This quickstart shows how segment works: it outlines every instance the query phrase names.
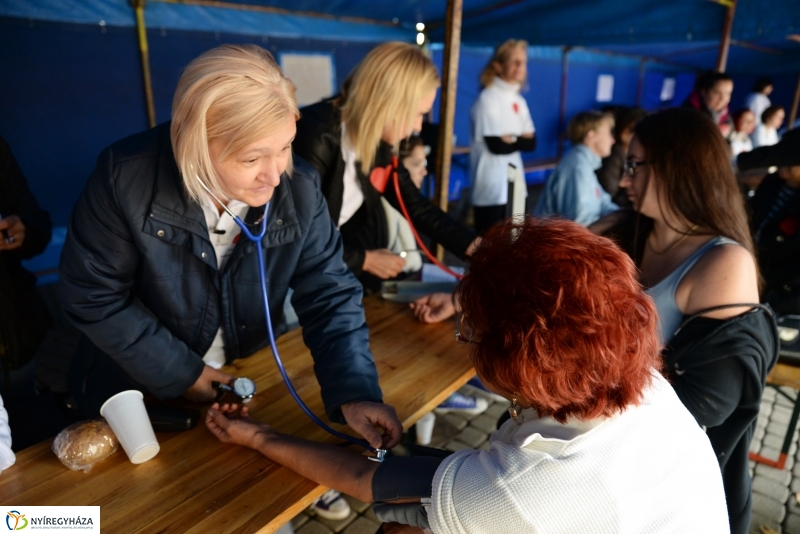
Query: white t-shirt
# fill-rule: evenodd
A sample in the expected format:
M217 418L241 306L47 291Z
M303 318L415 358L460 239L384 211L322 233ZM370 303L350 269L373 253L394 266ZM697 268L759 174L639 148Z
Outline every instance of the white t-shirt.
M745 106L753 112L755 116L757 125L762 125L762 114L771 104L770 98L760 92L758 93L752 93L748 95L745 101Z
M746 133L733 131L729 139L731 148L734 159L741 153L751 151L753 148L752 142L750 138Z
M763 124L759 124L753 134L752 139L753 148L757 148L763 146L771 146L777 144L779 141L779 137L775 128L769 127Z
M217 261L217 268L221 271L232 253L241 230L232 217L225 211L220 215L216 207L210 197L206 195L201 197L200 204L203 210L209 234L209 238L214 248ZM211 346L203 357L204 363L216 369L221 368L226 362L224 348L224 339L222 326L220 327L213 341ZM244 219L249 208L247 204L237 200L231 200L227 206L233 213Z
M539 419L533 409L523 410L521 423L510 420L492 435L489 450L464 450L451 455L440 465L433 480L431 502L428 513L431 529L435 534L510 534L583 532L625 534L701 532L705 534L729 532L729 521L719 465L707 437L667 382L659 375L655 375L642 403L607 419L561 424L550 418Z
M514 165L519 171L525 173L520 152L501 155L490 153L484 141L484 137L501 137L505 135L519 136L526 133L535 133L535 128L526 101L519 93L519 85L508 83L495 76L493 83L482 91L471 109L472 129L470 156L471 196L473 205L478 206L502 205L508 203L509 164Z

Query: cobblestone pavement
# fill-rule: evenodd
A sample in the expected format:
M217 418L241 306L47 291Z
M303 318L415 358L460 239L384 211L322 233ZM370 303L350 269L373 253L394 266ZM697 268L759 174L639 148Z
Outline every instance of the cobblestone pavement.
M800 459L798 452L798 432L796 428L786 467L782 470L751 462L751 473L753 477L753 511L750 534L765 534L761 527L766 527L783 534L800 534L800 506L796 499L796 493L800 491ZM487 397L490 402L489 408L481 415L468 416L453 413L437 415L431 446L456 451L466 448L488 448L488 436L495 427L498 417L508 408L508 403L497 403ZM791 401L779 394L771 387L765 393L751 450L770 458L777 458L786 433L793 405ZM296 534L374 534L379 527L379 523L367 504L347 496L353 512L347 519L335 522L315 517L313 512L303 512L292 521ZM798 392L789 388L781 388L792 397Z

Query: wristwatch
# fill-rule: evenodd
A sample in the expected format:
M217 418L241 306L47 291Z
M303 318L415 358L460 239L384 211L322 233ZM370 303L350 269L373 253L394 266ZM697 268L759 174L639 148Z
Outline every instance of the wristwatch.
M215 386L219 392L217 400L226 392L229 392L239 397L242 403L246 403L250 401L256 392L256 385L252 379L245 377L240 377L235 379L231 385L221 383L217 383Z

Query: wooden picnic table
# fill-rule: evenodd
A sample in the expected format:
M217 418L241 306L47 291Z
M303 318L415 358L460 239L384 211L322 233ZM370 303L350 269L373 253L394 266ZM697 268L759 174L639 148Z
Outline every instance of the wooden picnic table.
M16 464L0 474L0 502L7 506L100 505L102 532L128 534L140 532L182 533L271 533L299 513L326 489L246 448L218 442L201 422L195 429L174 433L156 433L162 449L155 458L141 465L132 465L121 449L87 473L66 469L51 450L52 439L18 452ZM405 305L382 300L376 295L364 299L372 352L375 357L385 401L393 406L406 429L467 381L474 373L466 347L455 342L452 321L430 325L418 323ZM249 405L252 418L268 422L280 431L318 441L340 443L312 422L295 403L284 384L268 348L223 370L239 376L248 376L256 382L258 392ZM278 347L291 380L311 410L327 422L313 369L312 358L302 339L300 328L279 338ZM347 426L331 425L351 433Z

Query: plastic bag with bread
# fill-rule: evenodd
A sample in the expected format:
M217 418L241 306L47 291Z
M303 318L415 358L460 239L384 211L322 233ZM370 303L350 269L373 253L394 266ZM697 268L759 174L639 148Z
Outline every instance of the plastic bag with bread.
M116 451L118 447L118 441L115 435L104 419L79 422L68 426L58 434L53 443L52 450L66 467L73 470L89 471L94 464L105 459Z

